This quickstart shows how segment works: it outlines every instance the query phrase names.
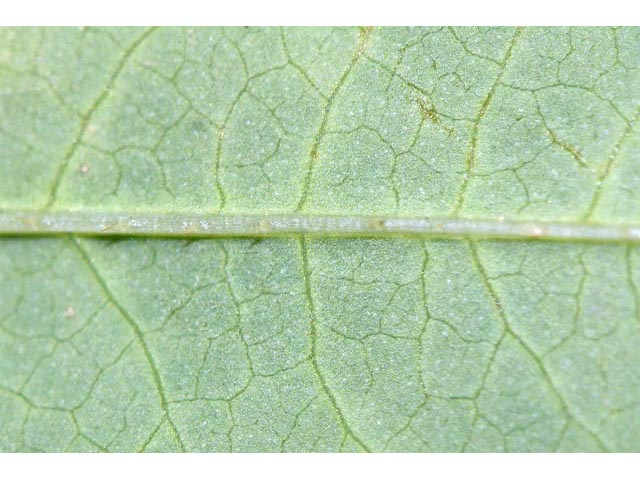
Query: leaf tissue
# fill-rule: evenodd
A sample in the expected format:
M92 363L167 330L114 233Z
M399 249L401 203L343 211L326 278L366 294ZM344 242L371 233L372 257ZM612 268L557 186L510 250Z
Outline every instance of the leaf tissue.
M640 451L640 28L322 28L0 28L0 451L304 451Z

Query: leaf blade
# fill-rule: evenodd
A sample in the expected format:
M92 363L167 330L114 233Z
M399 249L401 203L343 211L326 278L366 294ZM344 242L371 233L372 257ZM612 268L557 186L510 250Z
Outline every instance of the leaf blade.
M0 203L0 451L637 451L639 337L637 156L640 29L635 28L265 29L0 29Z

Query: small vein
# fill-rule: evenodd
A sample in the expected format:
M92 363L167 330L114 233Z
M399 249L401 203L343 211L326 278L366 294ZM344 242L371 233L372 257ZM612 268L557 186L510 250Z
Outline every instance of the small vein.
M627 246L625 253L625 258L627 279L632 295L634 307L634 312L636 322L640 322L640 297L639 293L638 286L634 278L633 271L633 250L631 246Z
M49 198L44 208L49 208L56 202L61 182L64 175L68 167L69 162L80 145L83 138L92 118L97 110L108 97L112 89L127 63L139 46L149 37L156 27L150 27L135 39L123 54L118 62L105 87L92 103L86 113L82 116L78 131L74 139L68 148L58 169L55 175Z
M422 242L423 259L419 279L420 302L422 303L423 311L425 316L423 324L418 336L417 361L417 370L419 377L421 389L426 401L429 399L429 394L426 381L426 373L424 369L423 361L425 357L424 350L424 344L426 337L426 332L428 324L432 318L428 305L427 297L428 299L426 276L430 258L426 242Z
M222 211L226 204L227 199L225 191L222 184L221 176L222 154L223 143L226 133L227 125L237 105L244 94L247 90L250 79L248 67L242 51L235 41L232 40L225 35L225 37L236 51L241 61L245 77L245 81L243 85L231 102L225 114L221 124L217 128L217 132L218 140L216 145L215 158L215 185L218 196L219 204L218 210Z
M640 117L640 109L639 107L634 116L630 122L628 122L625 129L613 148L611 154L607 160L596 182L596 188L591 201L582 219L587 220L591 219L600 201L603 194L603 187L607 179L620 155L622 147L627 139L634 131L635 125Z
M323 373L318 364L317 341L317 318L315 306L312 295L311 286L310 271L308 259L308 249L306 244L306 240L303 236L299 242L302 260L302 272L304 279L304 290L310 314L310 322L311 352L310 359L312 367L320 383L321 387L330 403L343 430L366 452L372 451L352 430L338 404L334 394L329 387Z
M311 78L307 73L293 58L290 52L286 38L284 32L284 27L280 27L279 30L280 38L283 48L286 57L289 63L302 77L307 84L317 93L324 99L326 100L326 96L318 86Z
M330 112L337 96L352 71L364 53L369 40L372 28L368 27L360 29L360 38L356 50L353 55L350 64L345 70L328 97L323 110L323 114L318 131L314 137L312 143L309 153L309 157L306 163L307 174L304 178L300 198L295 209L296 212L302 210L307 203L311 180L317 161L319 146L326 132L326 128Z
M476 160L479 129L482 119L488 110L494 96L495 92L503 77L513 53L517 41L523 31L523 27L519 27L516 31L510 43L505 55L504 59L501 63L501 67L495 80L481 104L476 117L473 122L471 138L465 159L466 167L466 171L464 175L462 184L456 198L456 202L453 211L453 216L458 216L463 205L466 193L475 164Z
M108 300L115 308L130 327L134 333L141 347L150 369L161 400L161 407L172 431L175 440L182 451L186 451L183 442L175 425L171 418L168 408L168 404L162 380L157 367L141 329L137 323L124 307L116 300L111 290L86 251L75 237L71 236L70 241Z
M472 261L480 276L485 289L492 299L493 306L505 327L505 329L527 353L532 359L537 366L546 382L549 386L552 393L559 403L563 411L568 418L587 432L594 440L602 451L608 451L608 449L599 436L588 427L578 420L571 411L569 405L559 391L548 370L544 364L527 343L513 330L506 314L503 308L501 300L490 279L480 259L477 249L477 243L470 240L469 247Z
M263 71L250 75L248 66L246 60L242 51L235 41L226 37L236 51L242 63L245 79L243 85L234 97L228 107L221 122L217 127L217 134L218 140L216 146L214 162L215 174L215 186L218 197L219 205L216 211L220 212L225 209L227 202L227 194L223 186L222 172L223 168L223 144L227 134L227 127L235 110L238 106L244 95L250 94L253 99L263 104L257 97L250 92L250 86L253 81L269 73L283 69L290 64L278 65Z
M555 131L548 125L546 118L542 111L537 97L534 92L534 98L538 115L541 119L546 132L550 138L552 143L572 156L581 167L588 167L588 164L577 147L559 138Z

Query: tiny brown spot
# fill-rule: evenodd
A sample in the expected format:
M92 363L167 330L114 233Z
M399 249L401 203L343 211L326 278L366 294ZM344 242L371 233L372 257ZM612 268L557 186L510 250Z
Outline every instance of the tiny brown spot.
M71 319L75 317L76 313L75 309L71 306L68 306L65 312L64 317L68 319Z
M370 219L368 223L369 227L373 229L383 229L385 225L384 221L380 219Z
M82 164L81 166L80 164L79 171L83 174L85 174L89 172L89 166L86 164Z
M425 121L428 121L435 125L440 125L440 116L438 112L435 107L430 100L423 98L418 98L416 101L418 105L422 119Z

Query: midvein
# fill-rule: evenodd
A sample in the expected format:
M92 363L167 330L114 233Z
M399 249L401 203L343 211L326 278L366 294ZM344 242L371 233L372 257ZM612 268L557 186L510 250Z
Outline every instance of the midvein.
M45 212L39 211L0 211L0 236L15 235L19 236L70 234L88 236L128 236L198 238L219 237L262 237L307 235L321 237L377 236L388 237L399 236L453 238L533 239L596 242L640 243L640 224L613 224L500 220L487 220L468 218L444 218L380 216L289 214L247 215L192 214L170 213L134 213L62 211Z

